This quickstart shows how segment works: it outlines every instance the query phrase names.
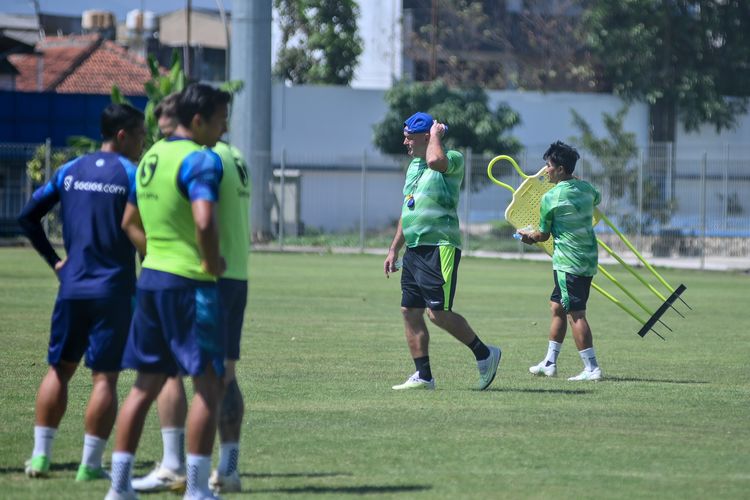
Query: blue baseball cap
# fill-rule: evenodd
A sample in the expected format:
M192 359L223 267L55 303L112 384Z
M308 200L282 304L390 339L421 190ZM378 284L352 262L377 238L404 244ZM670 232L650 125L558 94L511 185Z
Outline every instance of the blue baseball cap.
M404 130L408 133L420 133L429 132L434 122L433 118L430 114L422 112L417 112L408 118L404 123Z

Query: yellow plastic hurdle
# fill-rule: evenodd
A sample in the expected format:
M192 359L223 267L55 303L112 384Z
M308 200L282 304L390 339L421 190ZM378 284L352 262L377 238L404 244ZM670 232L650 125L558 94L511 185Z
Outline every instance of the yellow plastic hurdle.
M671 307L679 316L684 317L673 305L678 298L690 309L689 305L680 297L687 288L682 283L675 289L655 270L610 220L596 208L591 225L595 225L602 221L614 232L650 273L669 293L667 297L601 240L597 238L598 244L624 268L661 301L661 305L654 310L639 299L608 271L601 265L597 266L601 275L608 279L642 310L650 317L645 321L633 308L602 288L598 283L592 282L592 287L632 317L642 325L638 333L643 338L650 330L663 339L662 335L652 327L658 322L670 331L673 330L661 320L664 313ZM543 166L535 175L526 175L511 156L499 155L491 160L487 168L487 174L492 182L512 192L512 200L505 211L505 218L516 229L532 226L537 227L539 220L541 197L554 186L547 177ZM508 161L524 180L516 190L511 186L498 180L492 173L493 166L500 161ZM553 237L546 241L535 243L551 256L554 248Z

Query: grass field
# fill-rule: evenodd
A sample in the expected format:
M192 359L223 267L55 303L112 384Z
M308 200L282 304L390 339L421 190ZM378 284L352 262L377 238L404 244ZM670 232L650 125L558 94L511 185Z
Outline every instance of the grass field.
M750 324L748 275L664 270L667 281L687 284L686 299L693 308L684 320L669 312L666 321L675 330L665 343L651 334L641 340L637 323L593 291L588 310L597 352L607 380L596 383L568 383L565 378L580 371L581 362L569 338L559 359L559 379L535 379L526 370L546 354L551 264L466 258L462 263L456 305L486 342L501 344L503 355L499 376L487 392L475 392L476 370L472 354L442 331L432 328L431 360L438 391L399 394L389 388L414 372L403 338L398 277L385 280L380 256L253 254L249 305L239 377L249 407L240 460L245 492L255 498L340 498L364 494L376 498L750 498ZM32 250L2 249L0 261L0 498L102 499L109 485L73 482L81 451L83 413L91 383L83 369L72 382L69 407L54 447L52 479L32 481L24 478L22 464L32 451L34 394L44 372L49 316L57 287L51 272ZM157 422L153 411L138 449L136 474L145 473L162 452ZM133 380L128 372L121 380L121 399ZM153 500L178 497L166 494L143 496Z

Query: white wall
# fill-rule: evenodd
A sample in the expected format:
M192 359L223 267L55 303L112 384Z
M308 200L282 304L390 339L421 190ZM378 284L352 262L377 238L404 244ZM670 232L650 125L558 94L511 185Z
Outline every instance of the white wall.
M383 90L325 86L286 86L276 83L273 88L272 119L272 158L275 165L279 165L284 151L287 168L301 168L300 191L301 217L306 226L332 231L347 231L358 227L360 217L361 175L356 169L362 165L365 155L368 168L366 192L367 228L379 228L399 216L405 159L382 156L372 144L374 126L382 120L387 111ZM570 110L574 109L590 123L594 134L601 137L607 135L602 118L603 113L613 114L621 109L623 102L612 95L505 91L489 91L489 103L493 108L503 100L521 115L522 123L510 132L527 148L517 159L525 172L536 172L542 163L541 154L550 143L558 139L567 141L578 132L573 127ZM750 154L750 116L741 118L742 129L717 135L707 128L700 134L678 133L676 173L680 175L699 173L703 151L709 151L709 173L722 172L728 147L733 153L731 157L738 158L737 151L744 149ZM501 219L508 201L505 191L487 181L487 187L472 194L469 219L472 223ZM746 180L734 180L742 171L741 166L730 163L729 167L730 183L711 182L706 200L709 211L716 212L717 197L747 192ZM631 106L625 121L625 128L636 135L637 144L642 147L648 145L648 108L643 103ZM697 199L695 181L682 180L677 187L678 216L695 218ZM475 159L473 175L485 178L487 159ZM304 170L304 166L316 166L328 172ZM463 200L458 214L464 219ZM516 186L518 178L506 180ZM497 173L502 176L510 170L503 170Z
M387 111L383 90L327 86L288 86L274 83L272 111L272 138L273 161L279 163L282 149L287 151L287 160L291 163L309 163L324 162L328 165L359 165L364 151L374 163L391 164L372 145L374 126L383 119ZM570 109L575 109L590 122L595 135L607 135L602 120L602 113L614 114L622 107L622 101L614 96L603 94L550 93L507 91L489 91L489 104L493 109L500 101L505 101L522 116L521 124L509 132L530 149L536 150L558 139L566 141L578 132L573 128ZM644 104L632 105L625 121L626 129L636 134L638 144L642 146L648 142L648 109Z

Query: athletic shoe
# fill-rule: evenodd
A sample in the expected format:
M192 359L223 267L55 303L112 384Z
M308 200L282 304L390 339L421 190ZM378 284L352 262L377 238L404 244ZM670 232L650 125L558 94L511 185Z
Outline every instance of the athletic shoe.
M25 472L28 477L35 478L47 477L49 475L50 463L48 457L45 455L36 455L25 462Z
M242 490L240 477L237 470L233 471L230 475L225 476L218 473L218 470L214 470L209 480L209 486L214 493L220 493L241 492Z
M534 375L543 375L547 377L556 377L557 372L556 364L547 365L545 360L536 365L530 367L529 372Z
M397 390L422 389L433 390L435 389L435 383L434 379L429 380L429 381L419 378L419 372L416 372L411 376L403 383L398 385L392 386L392 389Z
M590 371L586 370L582 371L579 375L572 377L568 378L569 381L597 381L602 379L603 375L599 366Z
M138 496L133 489L123 492L119 493L114 490L110 488L104 500L138 500Z
M175 471L162 467L158 462L154 469L146 476L132 480L132 486L134 490L141 492L152 492L167 491L184 492L186 481L185 471Z
M189 495L186 493L183 498L183 500L221 500L219 496L215 495L209 491L210 492L200 492L194 495Z
M490 352L490 356L486 360L477 361L480 377L478 388L480 390L485 390L493 381L496 375L502 354L499 347L488 345L488 348Z
M105 479L110 480L111 478L109 474L101 467L97 468L93 468L88 466L84 464L80 464L76 477L75 481L90 481L94 480Z

